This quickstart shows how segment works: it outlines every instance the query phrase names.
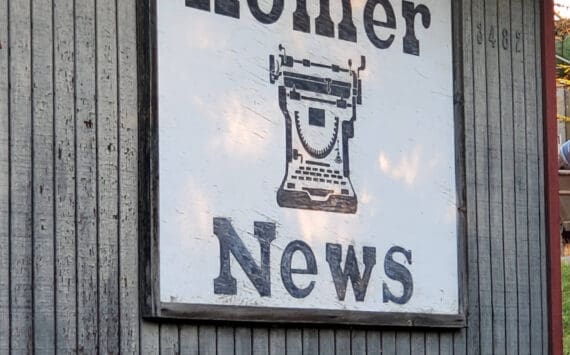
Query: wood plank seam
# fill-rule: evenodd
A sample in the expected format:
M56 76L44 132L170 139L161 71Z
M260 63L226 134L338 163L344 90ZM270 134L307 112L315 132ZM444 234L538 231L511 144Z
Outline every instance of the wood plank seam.
M541 109L539 88L542 87L539 80L540 66L540 59L537 55L540 51L540 6L539 2L534 2L534 24L533 28L534 48L534 71L533 86L535 90L534 100L536 104L535 111L535 116L536 138L535 136L537 163L536 179L538 187L536 191L536 204L537 232L535 236L537 240L536 246L538 250L539 288L538 292L539 298L538 302L539 309L540 321L537 326L541 329L539 340L541 350L544 354L545 343L544 334L544 303L545 297L543 293L547 282L544 276L543 257L546 250L543 247L544 231L543 216L543 211L541 191L544 193L544 182L542 178L544 171L542 161L542 154L541 143L544 139L541 127Z
M10 188L12 192L10 217L11 259L10 277L12 278L11 289L11 351L31 352L33 347L33 294L32 227L31 223L33 219L32 193L30 187L33 177L33 167L31 142L33 131L32 103L31 72L31 35L30 2L11 2L10 17L14 16L15 21L10 20L10 25L18 36L12 36L10 45L13 49L10 58L10 68L14 73L10 87L10 119L13 123L10 128L10 144L12 148L10 157L12 161L11 174L15 175L18 179L11 179Z
M542 77L541 62L542 55L541 40L541 25L540 17L541 11L539 2L535 2L535 24L534 28L535 32L534 39L535 37L535 93L537 105L536 119L537 131L536 141L537 147L537 154L539 166L537 171L539 186L541 187L537 190L538 196L538 210L539 226L538 230L539 244L539 253L541 300L541 324L542 330L541 334L542 348L544 353L548 353L548 340L545 336L548 326L548 320L545 316L547 313L546 309L548 281L546 274L545 258L543 256L548 255L545 243L545 238L548 234L546 226L544 223L545 217L544 193L546 190L544 176L545 172L543 143L549 144L549 139L544 134L542 119L543 106L542 99L542 84L539 79Z
M526 54L527 50L526 41L523 41L522 47L523 53L523 61L525 70L523 72L524 84L525 110L525 120L524 131L528 133L528 122L526 118L528 114L527 107L527 85ZM528 285L530 285L530 236L528 235L529 227L529 219L527 213L526 224L527 237L525 241L527 253L526 255L527 261L526 259L528 269L527 278ZM530 296L530 290L528 290L528 304L526 305L529 309L529 318L527 326L528 328L528 334L530 334L531 315L530 312L531 301ZM526 200L527 212L528 210L528 202L529 198L528 183L528 174L525 174L525 179L526 181L525 186L527 187L526 192ZM527 11L525 11L525 1L523 0L523 5L522 9L523 17L523 28L525 28L525 21L524 21ZM525 143L524 147L526 152L528 148L528 142L525 138ZM526 170L528 171L528 160L527 162ZM529 343L531 343L531 339L528 339Z
M512 144L513 154L513 159L511 163L511 167L513 172L513 184L516 184L516 179L515 148L516 150L515 139L515 83L514 76L515 78L514 68L514 54L516 50L516 42L513 47L512 38L512 34L517 32L513 30L513 5L512 0L509 0L509 10L510 14L509 19L509 30L511 34L511 49L510 53L511 73L511 112L513 116L511 122L511 128L513 132ZM517 291L518 291L518 267L518 263L516 260L518 240L516 230L517 223L516 204L517 199L516 195L517 193L516 186L513 186L513 194L512 199L514 212L513 215L513 222L514 236L513 241L515 254L515 258L513 267L515 271L514 274L514 283ZM516 348L512 351L518 352L519 336L518 328L514 330ZM517 320L518 322L519 306L519 299L518 292L514 292L516 293L516 310Z
M539 167L538 173L539 184L542 188L538 191L547 191L544 176L545 172L544 155L544 143L549 144L549 139L545 135L545 131L543 125L543 115L542 88L544 87L542 81L542 48L541 23L540 19L536 21L535 32L535 53L536 61L535 65L536 79L536 83L537 117L537 125L539 130L537 136ZM547 355L549 346L548 335L548 305L547 307L549 281L546 273L547 267L546 268L547 257L541 257L540 267L541 269L541 282L542 288L541 293L542 335L543 353ZM547 230L545 222L547 217L546 215L545 198L544 194L539 197L540 203L539 214L540 230L540 240L541 256L549 255L546 242ZM535 13L541 15L541 3L535 2Z
M57 193L56 164L56 131L57 133L56 124L56 69L55 20L55 11L52 7L51 16L51 36L52 40L51 44L52 60L52 75L51 79L52 83L52 115L53 119L52 124L52 189L52 200L53 218L52 231L53 235L52 254L54 259L53 268L53 278L54 286L53 305L54 315L53 319L54 335L53 344L55 353L57 352L58 346L58 329L57 306L58 302L57 291L57 246L56 242L57 236L57 205L56 200Z
M12 192L12 163L11 159L12 155L12 139L11 135L12 129L12 118L11 109L12 95L11 91L12 86L11 69L11 49L12 45L11 40L11 14L9 1L6 6L7 28L7 67L8 89L7 105L8 113L8 274L8 311L9 315L8 346L8 351L11 351L12 347L12 336L11 338L13 323L12 316L12 280L10 275L12 275Z
M119 15L119 11L118 0L114 0L114 6L115 14L114 18L115 24L115 60L116 82L116 135L117 139L116 144L116 175L117 173L116 189L117 203L116 201L117 229L116 239L117 247L117 308L117 342L119 351L121 351L122 324L121 298L122 300L121 283L121 227L122 223L121 219L122 211L121 205L122 201L121 190L121 162L121 131L120 127L121 119L121 100L120 91L121 89L120 66ZM179 345L180 343L180 331L179 333Z
M76 20L77 16L75 0L73 2L73 51L74 55L73 64L73 83L74 87L73 106L74 132L74 179L74 196L76 200L78 196L78 179L77 156L78 158L77 149L78 145L77 136L77 93L76 95L77 87L77 24ZM74 228L76 244L75 245L75 300L75 320L76 322L75 327L76 331L75 334L76 350L79 351L79 331L78 333L79 325L79 279L78 260L79 256L78 251L78 205L76 201L74 208Z
M475 185L474 189L475 194L474 198L475 206L475 237L477 241L476 257L475 260L480 261L480 255L479 218L479 212L478 185L475 180ZM477 288L478 292L477 297L478 301L477 305L478 317L478 329L477 333L479 342L478 346L480 350L482 346L481 331L481 320L482 316L481 311L481 295L480 276L481 272L480 270L481 264L477 263L478 286ZM478 141L477 140L477 102L475 98L476 97L475 80L473 80L473 91L474 129L474 152L477 152ZM473 75L475 75L475 49L473 49ZM478 171L477 159L474 160L474 174ZM474 4L472 2L472 19L473 17L473 8ZM480 25L485 29L484 22ZM475 179L477 179L477 175L475 175ZM473 40L473 47L475 43ZM474 22L471 24L475 25ZM475 30L473 30L474 34Z
M516 257L514 266L515 272L515 278L514 282L517 290L516 295L516 338L517 350L520 343L519 338L519 318L520 310L519 295L518 291L519 287L518 278L519 271L518 270L519 264ZM515 78L514 67L515 59L514 59L516 48L516 43L514 50L511 50L511 62L513 65L513 74L511 80L512 94L512 110L513 114L512 131L515 132L516 126L515 111L516 113L515 98ZM514 247L515 255L518 255L518 240L516 231L518 224L517 220L518 216L516 212L517 206L517 191L516 186L513 192L514 204L515 211L514 216L515 235L514 242ZM510 27L511 33L516 33L513 25L512 16L514 12L513 7L514 5L512 0L510 0L510 6L511 18ZM517 166L514 158L512 164L513 173L516 184L516 170ZM513 151L516 152L516 138L513 133ZM516 157L516 153L512 156ZM516 3L519 0L514 0Z
M29 7L30 29L30 49L29 53L30 59L30 96L31 100L30 121L30 144L31 176L30 192L31 202L31 236L31 260L32 264L31 271L31 306L32 324L30 337L31 349L35 349L35 333L34 333L36 321L35 312L35 289L34 285L35 275L35 271L33 265L35 258L35 251L34 247L36 240L36 232L33 226L35 226L35 211L36 211L34 190L35 186L35 177L33 172L35 164L34 158L35 154L34 136L35 106L34 96L35 92L34 87L34 55L33 57L34 49L33 14L33 5L32 0L29 0Z
M95 114L94 113L95 159L95 207L96 211L95 216L96 221L95 228L96 268L96 282L97 292L95 313L96 311L95 324L96 325L95 334L96 339L94 342L97 353L102 350L100 346L101 322L100 311L101 290L100 271L100 231L101 226L100 213L100 180L99 157L99 107L98 103L99 99L99 83L98 79L99 67L99 42L98 29L99 25L98 6L98 0L93 0L94 46L94 52L93 56L94 60L94 87L95 101L93 107Z
M536 314L536 281L534 277L534 270L536 262L536 240L537 234L535 229L537 222L535 219L535 213L537 206L535 206L535 192L538 194L536 183L533 179L533 169L535 169L536 157L532 154L534 150L532 146L533 140L533 134L536 135L536 101L536 89L533 85L536 79L532 71L536 69L536 59L533 53L535 48L535 41L534 34L536 22L536 13L533 0L531 3L525 2L523 6L526 11L523 17L527 31L524 42L525 84L525 91L527 108L526 113L526 130L527 136L526 151L528 155L527 171L526 176L528 189L527 190L527 211L528 215L527 222L528 237L527 241L528 245L528 265L529 271L528 275L529 289L529 310L530 314L529 323L530 345L530 351L534 353L538 352L536 339L534 335L536 324L536 317L540 318L540 314Z

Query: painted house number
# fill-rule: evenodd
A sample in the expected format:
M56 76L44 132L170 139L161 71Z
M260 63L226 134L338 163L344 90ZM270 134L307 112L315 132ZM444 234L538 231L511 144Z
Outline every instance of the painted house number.
M500 39L501 45L504 50L510 50L510 42L514 43L514 51L518 53L522 52L522 40L523 36L520 31L515 31L513 36L507 28L503 28L499 37L497 34L496 28L493 26L489 26L488 35L484 36L483 26L481 23L477 23L477 30L476 39L478 44L482 45L484 41L484 37L487 37L488 42L491 44L492 48L496 48L497 43Z

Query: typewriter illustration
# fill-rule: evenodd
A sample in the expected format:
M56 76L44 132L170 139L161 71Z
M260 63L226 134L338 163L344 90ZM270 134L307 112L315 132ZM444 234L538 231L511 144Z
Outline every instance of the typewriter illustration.
M365 56L361 57L360 67L353 69L350 59L345 67L339 65L318 63L307 59L300 59L287 55L285 49L279 45L280 55L269 55L270 69L270 83L278 85L278 94L279 106L285 118L286 160L286 169L284 178L277 194L277 204L282 207L342 213L355 213L357 209L357 197L350 179L349 156L349 140L354 137L354 123L356 119L356 106L362 104L362 92L360 72L365 69Z

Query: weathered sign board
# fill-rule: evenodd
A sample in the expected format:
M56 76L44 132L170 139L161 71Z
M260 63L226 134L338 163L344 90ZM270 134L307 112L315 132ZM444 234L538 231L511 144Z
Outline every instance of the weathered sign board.
M458 259L457 177L453 99L452 8L450 0L401 1L393 0L206 0L164 1L154 4L155 32L154 82L156 105L154 135L158 137L153 163L156 185L151 199L152 237L150 316L259 321L461 326L462 320Z

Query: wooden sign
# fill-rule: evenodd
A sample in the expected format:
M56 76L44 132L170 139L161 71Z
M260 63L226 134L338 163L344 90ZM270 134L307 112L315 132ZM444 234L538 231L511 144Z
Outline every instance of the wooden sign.
M141 185L142 231L149 268L143 289L147 316L227 320L445 326L461 326L463 322L459 289L458 226L456 179L458 172L453 98L452 1L428 0L421 2L381 0L189 0L152 3L150 32L154 50L149 69L152 74L147 87L151 92L148 139L143 141L143 167L148 173Z

